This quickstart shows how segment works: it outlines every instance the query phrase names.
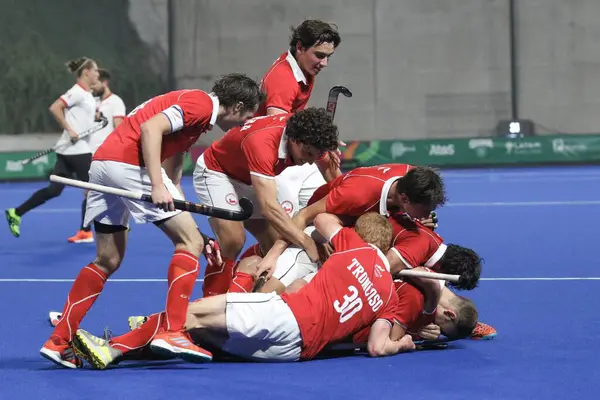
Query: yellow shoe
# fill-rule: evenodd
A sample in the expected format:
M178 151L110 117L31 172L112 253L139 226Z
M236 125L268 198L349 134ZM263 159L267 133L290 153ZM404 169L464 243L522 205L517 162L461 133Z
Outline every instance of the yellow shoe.
M80 230L73 236L69 238L68 237L68 242L71 243L93 243L94 241L93 233L90 231L86 231Z

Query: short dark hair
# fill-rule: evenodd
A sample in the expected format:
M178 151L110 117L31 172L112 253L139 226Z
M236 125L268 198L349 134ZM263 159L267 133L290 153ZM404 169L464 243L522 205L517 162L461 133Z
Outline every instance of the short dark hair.
M398 180L397 189L397 193L404 193L412 203L425 205L434 210L438 207L443 206L446 200L445 187L442 178L433 168L416 166L409 170L406 175Z
M462 279L457 283L449 282L449 285L460 290L471 290L477 287L481 272L483 259L472 249L453 244L448 244L447 248L443 255L438 262L440 272L447 274L460 275Z
M302 22L299 26L291 28L292 32L289 45L291 54L295 54L297 44L300 43L303 48L307 49L313 46L323 43L333 43L335 49L342 41L337 29L337 25L320 20L310 20L310 19Z
M67 61L66 65L70 73L75 73L77 77L80 77L83 71L83 70L92 68L92 67L95 62L94 60L86 57L81 57L74 60Z
M336 125L334 125L331 118L327 113L324 108L307 108L294 113L288 120L286 126L285 133L288 138L294 142L314 147L316 149L321 152L331 151L338 147L338 130Z
M211 91L218 97L220 104L227 108L231 107L240 102L244 104L244 111L248 111L252 110L259 104L264 101L264 96L257 82L243 74L239 73L233 73L220 77L214 84Z
M470 336L475 328L478 320L478 311L473 301L462 296L456 296L450 300L451 305L455 307L456 317L456 328L455 332L444 332L445 337L446 336L451 340L456 340L465 338Z
M111 76L108 70L102 68L98 68L99 76L99 80L102 81L110 80L111 78Z

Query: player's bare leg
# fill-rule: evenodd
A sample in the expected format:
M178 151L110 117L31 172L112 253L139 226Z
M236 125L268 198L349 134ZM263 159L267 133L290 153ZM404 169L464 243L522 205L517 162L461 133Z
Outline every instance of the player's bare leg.
M282 293L286 288L281 282L281 281L273 277L272 277L268 280L267 280L263 287L259 290L259 292L264 293L276 292L278 294Z
M96 224L97 252L96 259L81 270L70 291L62 312L62 316L49 339L40 350L41 355L59 365L69 368L77 368L81 366L81 361L73 354L72 342L81 322L100 294L108 277L118 269L124 257L127 238L127 232L125 227L101 225Z
M204 298L189 304L186 321L186 330L199 329L205 329L218 332L227 332L227 327L226 318L227 294L215 296Z
M225 220L210 217L209 222L219 244L223 261L222 265L215 265L207 267L204 277L203 288L203 296L206 297L226 293L232 280L235 261L242 249L244 245L246 237L244 226L242 222Z
M265 255L279 237L278 233L266 219L250 219L245 221L244 220L244 225L247 230L255 237L259 244L263 253Z
M256 256L252 256L241 259L238 263L236 272L230 285L227 293L247 293L252 291L255 282L258 277L258 267L263 258Z
M184 329L188 304L195 284L199 269L199 262L198 258L203 248L203 241L193 217L186 211L156 224L171 239L176 249L168 269L168 287L165 312L165 322L162 329L156 335L150 344L151 350L161 355L172 356L177 356L192 362L203 362L212 360L212 354L193 344Z

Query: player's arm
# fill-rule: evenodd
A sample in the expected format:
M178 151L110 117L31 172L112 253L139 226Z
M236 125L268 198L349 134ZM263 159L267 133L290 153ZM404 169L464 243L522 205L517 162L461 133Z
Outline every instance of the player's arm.
M326 209L327 195L321 199L314 203L300 210L293 218L295 224L298 228L303 229L312 223L316 216L322 213L326 213L328 211Z
M170 178L181 194L184 199L185 197L183 190L181 186L181 180L183 171L184 157L185 157L184 153L177 153L163 162L163 168L165 171L166 175Z
M314 241L294 224L292 220L277 201L277 187L274 179L266 177L257 176L256 174L251 174L251 183L255 190L260 207L264 216L284 239L292 243L305 249L310 258L314 260L318 260L318 255Z
M73 130L73 129L66 120L65 115L65 109L70 108L66 102L62 98L58 98L49 108L50 112L54 118L58 123L62 129L66 130L73 140L78 139L78 133Z
M410 335L407 335L404 328L396 324L393 325L390 321L382 319L377 319L371 327L368 339L367 350L370 356L374 357L378 357L394 355L403 352L414 350L415 346ZM393 337L395 335L397 339Z
M314 225L317 231L324 237L331 241L332 238L341 230L343 226L339 218L332 214L325 213L321 213L314 218Z
M163 112L155 115L145 122L140 126L141 136L141 146L144 163L151 181L153 203L166 210L174 210L173 202L172 198L166 189L162 180L161 165L161 158L162 136L171 133L171 122Z
M334 157L331 152L327 152L324 157L316 162L317 165L322 175L326 182L330 182L342 174L340 167L340 162L339 157Z
M277 108L273 107L268 107L266 111L266 114L269 116L281 114L284 114L288 112L282 109Z

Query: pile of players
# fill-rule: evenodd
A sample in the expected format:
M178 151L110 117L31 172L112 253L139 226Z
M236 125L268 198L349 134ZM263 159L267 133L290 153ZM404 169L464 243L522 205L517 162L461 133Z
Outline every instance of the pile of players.
M343 174L340 170L338 129L325 109L306 107L318 73L326 66L342 40L335 26L319 20L306 20L293 30L288 50L277 59L259 84L242 74L229 74L216 81L210 93L199 90L177 90L151 99L131 111L94 154L89 173L90 182L151 194L154 205L97 192L88 194L84 225L94 225L97 247L96 259L82 269L71 289L61 315L53 321L54 331L42 348L41 355L68 369L82 367L82 357L101 369L127 358L148 354L197 362L212 361L214 352L256 361L293 361L313 359L334 346L345 344L365 349L371 356L386 356L415 349L414 338L435 339L442 334L452 340L472 336L479 317L473 302L448 290L444 282L426 278L394 279L402 269L419 269L461 275L457 289L474 289L481 273L481 259L473 250L444 242L433 230L438 226L432 213L447 200L442 178L431 168L401 164L390 164L358 168ZM101 292L108 277L118 269L124 256L130 217L137 223L152 222L172 240L175 249L168 270L166 310L146 317L131 317L131 331L119 337L100 338L78 327ZM246 197L254 203L254 215L244 222L209 218L216 240L200 233L191 214L174 209L173 199L183 198L179 186L184 152L215 125L228 132L198 158L194 173L194 189L200 203L240 212L239 198ZM190 303L202 251L207 256L202 299ZM259 242L241 254L248 230Z

